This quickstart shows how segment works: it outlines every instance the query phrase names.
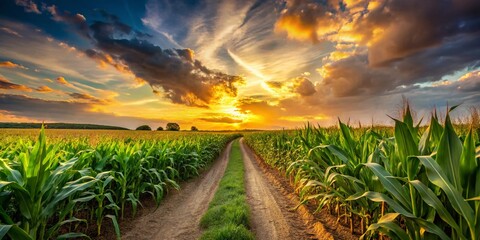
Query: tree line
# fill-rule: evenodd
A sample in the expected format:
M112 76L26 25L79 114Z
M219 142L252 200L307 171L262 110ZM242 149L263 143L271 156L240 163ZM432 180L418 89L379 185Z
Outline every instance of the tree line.
M161 126L160 126L155 130L160 131L164 131L162 130L171 131L180 131L180 125L177 123L167 123L165 129ZM143 125L138 127L137 126L136 130L146 130L150 131L153 129L148 125ZM191 131L198 131L198 128L195 126L191 126Z

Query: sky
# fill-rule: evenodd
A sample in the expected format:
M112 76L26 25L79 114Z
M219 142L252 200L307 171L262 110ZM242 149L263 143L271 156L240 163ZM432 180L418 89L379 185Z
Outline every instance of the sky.
M74 1L64 0L1 0L0 5L0 122L59 122L103 124L134 128L145 123L155 128L176 121L184 130L194 126L202 130L218 129L276 129L301 127L307 122L329 127L339 120L367 124L391 124L390 116L397 116L405 98L410 102L418 118L427 117L435 109L445 112L448 106L460 104L459 115L480 104L480 0L242 0L95 0Z

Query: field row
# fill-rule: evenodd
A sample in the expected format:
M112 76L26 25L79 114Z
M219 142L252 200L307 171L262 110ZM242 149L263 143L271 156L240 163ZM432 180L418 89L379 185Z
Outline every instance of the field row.
M117 219L125 217L126 209L131 209L134 216L145 195L150 195L158 205L168 189L178 188L178 182L198 175L198 170L203 168L216 158L229 141L238 137L238 134L218 134L202 133L185 135L181 133L143 137L131 131L112 132L112 135L89 132L93 137L69 137L66 133L55 135L47 141L43 128L36 142L20 131L19 135L2 133L3 137L0 142L0 238L7 235L14 239L33 239L70 238L101 234L103 221L112 221L118 237L121 237ZM86 227L93 222L97 229L93 233ZM129 137L123 137L126 132Z
M420 127L414 122L408 107L404 111L403 120L395 120L395 128L367 128L353 129L340 121L338 130L307 126L303 129L291 131L266 132L246 134L244 139L267 163L285 173L293 182L302 201L317 205L317 211L324 209L337 216L337 222L345 224L350 227L352 233L361 234L363 238L376 239L381 235L387 235L392 239L480 239L480 150L477 129L453 127L448 114L443 125L439 123L437 116L433 113L428 127Z

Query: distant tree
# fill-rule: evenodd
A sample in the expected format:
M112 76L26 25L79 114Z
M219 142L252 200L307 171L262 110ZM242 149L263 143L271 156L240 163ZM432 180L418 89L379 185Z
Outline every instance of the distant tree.
M167 123L166 128L167 131L179 131L180 129L180 128L179 124L175 123Z
M164 130L163 127L159 126L157 129L157 131L163 131Z
M191 131L198 131L198 128L196 126L192 126L191 129Z
M150 126L146 125L144 125L137 127L136 130L147 130L151 131L152 130Z

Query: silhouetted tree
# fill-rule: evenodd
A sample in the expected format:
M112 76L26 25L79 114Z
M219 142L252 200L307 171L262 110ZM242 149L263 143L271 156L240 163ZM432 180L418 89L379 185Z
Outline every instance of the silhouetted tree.
M136 130L147 130L151 131L152 130L150 126L146 125L144 125L137 127Z
M191 129L191 131L198 131L198 128L194 126L192 126Z
M164 130L163 127L159 126L157 129L157 131L163 131Z
M180 129L180 128L179 124L175 123L167 123L166 128L167 131L179 131Z

